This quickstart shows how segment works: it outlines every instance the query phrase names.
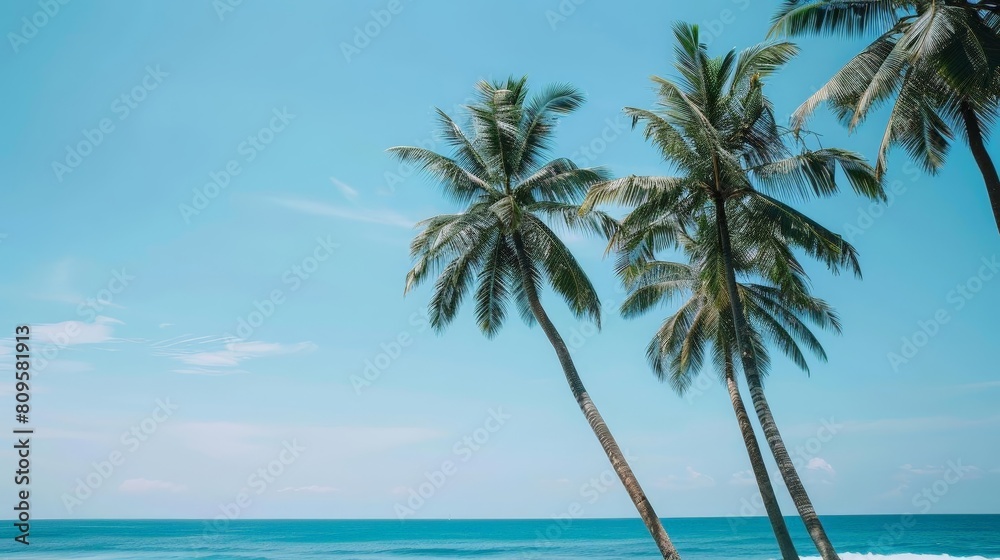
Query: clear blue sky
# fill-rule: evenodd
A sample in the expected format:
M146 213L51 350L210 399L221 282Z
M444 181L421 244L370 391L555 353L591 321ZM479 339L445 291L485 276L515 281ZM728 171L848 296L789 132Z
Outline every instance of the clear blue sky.
M560 123L555 152L621 174L668 173L653 149L627 128L620 108L652 104L651 74L670 74L673 20L704 23L715 53L761 40L774 2L561 2L537 2L245 2L228 12L207 1L150 3L70 2L45 19L33 0L0 5L5 88L0 146L0 241L4 384L0 394L4 421L13 425L12 338L15 324L35 324L34 351L63 340L32 378L32 508L37 517L213 517L228 507L242 517L388 517L430 476L444 482L412 513L416 517L544 517L563 514L577 501L586 517L634 516L634 510L616 481L605 494L608 463L573 401L543 333L514 321L492 342L475 331L470 309L441 337L426 329L420 315L429 291L401 296L413 222L452 209L432 184L403 170L384 153L389 146L433 142L433 106L452 112L483 78L528 74L532 86L569 81L587 93L586 106ZM1000 481L997 343L1000 278L974 279L1000 251L984 188L970 156L959 145L940 177L924 176L895 152L888 175L902 193L858 224L869 205L850 195L799 206L835 230L853 226L865 273L864 281L812 269L815 290L842 313L844 336L822 335L830 361L814 364L810 378L778 360L767 385L776 417L820 513L996 512ZM700 395L681 399L655 380L644 362L643 350L661 315L625 323L612 310L622 296L597 241L569 240L610 308L601 334L573 320L550 293L544 299L577 358L581 374L662 516L731 515L756 493L726 393L708 371ZM862 43L804 41L802 54L766 87L781 113L789 113ZM881 116L850 137L821 110L814 123L825 145L847 146L872 157L880 134ZM933 333L907 363L889 363L924 321ZM383 368L369 385L356 387L369 362ZM954 485L942 482L950 461L964 466ZM928 506L914 499L925 487L940 490ZM13 449L3 445L0 465L14 465ZM258 322L255 304L270 315Z

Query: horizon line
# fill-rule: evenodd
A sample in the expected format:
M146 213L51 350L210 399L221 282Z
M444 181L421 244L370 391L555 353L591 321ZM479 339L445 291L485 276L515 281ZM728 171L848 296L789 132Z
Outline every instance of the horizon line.
M397 522L444 521L551 521L565 518L549 517L483 518L477 517L400 519L388 517L350 518L325 518L321 517L311 518L262 518L226 519L231 522L248 521L393 521ZM175 517L167 518L107 518L103 517L85 518L60 518L32 517L32 521L210 521L216 521L216 517L206 518ZM888 517L909 515L915 517L976 516L1000 516L1000 512L992 513L904 513L836 514L819 515L823 518L838 517ZM663 521L676 520L719 519L739 518L744 519L768 519L767 515L755 516L699 516L659 517ZM642 521L639 516L633 517L572 517L573 520L588 521L606 521L633 520ZM793 519L800 517L796 514L782 516ZM17 521L10 519L5 519L2 521Z

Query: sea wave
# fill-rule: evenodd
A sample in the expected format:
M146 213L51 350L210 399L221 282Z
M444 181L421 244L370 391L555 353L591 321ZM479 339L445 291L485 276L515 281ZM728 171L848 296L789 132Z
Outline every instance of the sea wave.
M962 557L945 554L923 554L905 553L882 555L884 554L864 553L848 553L839 553L841 560L1000 560L996 558L988 558L981 556ZM820 557L801 557L801 560L820 560Z

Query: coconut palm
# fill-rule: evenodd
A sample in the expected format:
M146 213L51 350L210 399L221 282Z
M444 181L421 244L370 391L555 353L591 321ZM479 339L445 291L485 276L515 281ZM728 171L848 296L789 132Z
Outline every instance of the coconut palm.
M1000 4L994 1L939 0L786 0L774 17L771 34L801 35L825 33L852 37L874 32L879 36L851 60L801 106L793 116L794 126L801 126L820 103L827 101L838 117L852 132L873 110L891 100L892 107L878 151L877 172L885 173L887 151L901 145L928 173L935 173L942 167L956 131L966 140L984 180L996 224L1000 231L1000 176L985 146L989 131L998 115L1000 99Z
M580 92L567 85L552 86L529 100L525 78L495 83L479 82L477 103L467 107L471 126L468 131L438 110L442 135L454 151L450 157L417 147L393 147L389 151L401 160L415 164L438 181L448 197L466 206L460 213L437 216L419 223L422 230L410 244L415 263L406 278L405 293L436 275L429 311L430 324L439 331L453 320L465 296L472 290L478 327L488 337L496 336L506 318L508 304L513 303L524 322L539 324L553 347L577 402L665 559L676 560L679 556L610 431L583 384L567 346L542 305L540 292L546 282L565 300L574 315L600 323L600 302L589 278L549 224L608 237L616 222L602 212L579 213L579 203L590 186L608 178L602 170L578 168L570 159L547 159L556 118L574 110L584 101Z
M802 197L831 195L839 191L838 168L856 192L879 200L885 195L872 167L856 154L837 148L810 149L799 141L797 153L775 121L773 108L762 92L762 79L774 73L796 53L795 46L786 42L765 43L715 58L708 57L706 46L699 41L698 26L679 23L674 26L677 80L653 77L659 91L656 110L626 108L634 124L643 123L645 136L679 172L671 177L626 177L592 186L580 211L589 211L599 204L614 203L631 208L614 240L625 254L642 246L653 251L669 248L677 239L665 222L671 220L690 221L705 216L715 220L724 272L723 279L729 298L737 347L755 411L786 486L823 560L838 559L785 447L765 395L752 331L736 282L736 251L762 251L762 255L792 254L793 248L819 260L836 273L843 267L860 274L855 252L842 238L767 193ZM772 260L767 277L783 290L805 291L777 258ZM732 235L730 217L749 210L761 218Z
M717 234L712 218L698 217L692 234L680 223L675 223L677 243L686 257L687 263L650 260L654 255L645 254L621 263L618 271L630 293L620 308L626 318L636 317L679 298L683 300L679 308L664 320L647 347L647 357L654 373L683 396L707 359L711 359L727 388L765 509L784 560L799 559L778 504L749 415L743 403L736 376L740 363ZM839 320L826 303L797 291L781 290L769 284L744 282L738 284L738 291L747 314L760 373L764 375L770 362L766 342L770 341L802 369L808 372L801 345L825 361L826 353L807 325L807 321L840 332ZM735 253L734 264L743 277L752 277L755 268L766 262L759 251ZM782 268L804 283L801 266L793 259ZM738 216L746 223L748 216L744 213ZM775 268L768 266L757 272L766 272Z

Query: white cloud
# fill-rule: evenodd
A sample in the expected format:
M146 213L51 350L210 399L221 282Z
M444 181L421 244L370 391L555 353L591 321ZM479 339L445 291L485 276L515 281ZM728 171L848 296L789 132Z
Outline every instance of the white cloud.
M123 481L118 488L120 492L137 494L164 492L175 493L186 491L186 487L180 484L158 480L153 480L142 478L135 478Z
M194 366L211 367L234 367L239 366L241 362L247 359L283 355L316 349L315 343L307 342L292 344L256 342L235 342L227 343L222 350L177 355L177 359L186 364Z
M349 185L343 182L332 176L330 178L331 183L339 190L344 197L354 201L358 196L358 191Z
M734 473L730 479L729 483L733 485L739 486L756 485L756 480L751 470L745 470Z
M348 208L320 202L301 199L290 198L268 197L267 201L301 213L339 218L354 221L379 224L407 228L413 228L415 220L410 219L392 210L376 208L372 209L358 207Z
M302 342L290 344L255 341L246 341L230 336L194 336L190 334L185 334L150 344L153 355L167 357L180 362L185 366L173 371L177 373L196 375L226 375L246 372L242 369L238 369L243 362L250 359L284 355L315 350L317 346L311 342Z
M339 492L339 489L330 486L310 485L311 486L289 487L278 489L277 492L293 492L300 493L298 492L317 493L326 493Z
M906 473L916 475L926 475L939 474L944 472L944 467L934 466L930 465L922 467L915 467L909 464L905 464L899 468Z
M658 486L662 488L673 490L690 490L710 487L715 485L715 480L710 476L697 471L692 467L688 465L684 476L671 475L659 481Z
M190 375L221 376L231 375L249 372L247 370L239 369L223 369L201 368L179 368L172 370L175 373Z
M810 470L816 470L825 472L832 476L836 474L834 468L825 460L819 457L812 457L808 462L806 466Z
M64 346L83 344L96 344L114 341L112 325L125 323L116 319L99 315L92 323L88 323L80 321L67 321L56 323L33 325L31 329L32 336L46 343Z

